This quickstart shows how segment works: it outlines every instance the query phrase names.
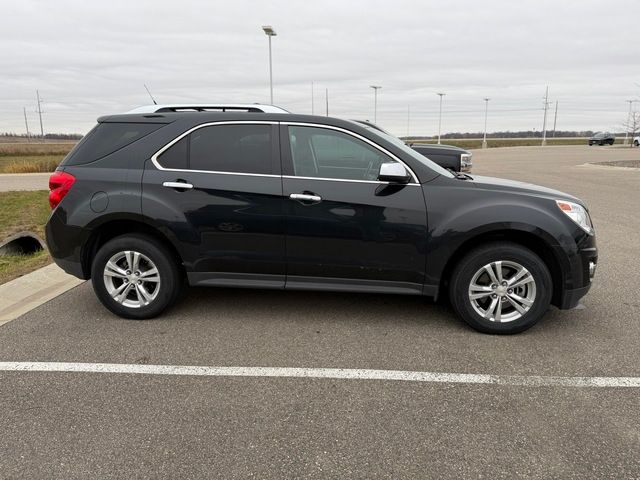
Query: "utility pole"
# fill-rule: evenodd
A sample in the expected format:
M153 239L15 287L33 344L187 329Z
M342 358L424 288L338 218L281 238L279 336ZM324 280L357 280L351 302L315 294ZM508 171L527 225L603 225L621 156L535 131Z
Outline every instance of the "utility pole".
M548 102L548 85L546 88L544 100L544 109L543 130L543 134L542 141L541 145L544 146L546 145L546 122L547 118Z
M407 135L406 137L408 142L409 139L410 131L410 105L408 105L407 112Z
M325 91L326 109L326 115L328 118L329 114L329 103L328 88L326 88Z
M629 111L627 121L627 127L625 133L624 145L628 145L629 141L629 130L631 127L630 122L631 124L632 105L633 103L637 101L638 100L627 100L625 101L629 103Z
M314 83L315 82L311 81L311 114L314 115Z
M554 137L555 139L557 121L558 105L558 100L556 100L555 106L554 121L553 132L552 137Z
M441 128L442 112L442 108L443 96L447 95L443 93L437 93L438 96L440 96L439 118L438 131L438 144L441 144Z
M485 110L484 129L484 133L482 145L482 148L485 149L487 148L487 127L488 107L488 103L490 99L490 98L486 97L484 98L485 104Z
M23 107L24 118L25 122L27 139L27 142L30 142L30 135L27 117L26 112L26 107Z
M382 88L381 86L372 85L370 86L374 91L374 124L377 124L377 96L378 90Z
M38 108L37 111L39 115L39 119L41 132L41 141L45 142L44 141L44 135L42 117L42 113L41 104L42 102L39 96L39 92L40 91L36 90L37 96L37 104Z

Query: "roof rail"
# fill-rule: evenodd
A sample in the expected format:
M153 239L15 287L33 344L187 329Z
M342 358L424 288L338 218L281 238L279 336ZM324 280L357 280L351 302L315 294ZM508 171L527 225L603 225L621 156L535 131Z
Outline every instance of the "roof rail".
M141 106L125 113L132 114L160 113L171 112L208 112L212 111L231 112L251 112L274 113L291 113L286 110L276 106L255 103L257 104L169 104L151 105Z

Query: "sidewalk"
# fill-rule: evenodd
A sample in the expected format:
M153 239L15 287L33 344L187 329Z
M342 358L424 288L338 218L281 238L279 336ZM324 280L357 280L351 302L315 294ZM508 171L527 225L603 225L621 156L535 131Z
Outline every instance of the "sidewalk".
M48 180L52 172L46 172L44 173L10 174L0 174L0 192L6 191L25 190L48 190Z
M38 306L54 298L72 288L85 282L66 273L55 264L51 264L0 286L0 326L11 321Z

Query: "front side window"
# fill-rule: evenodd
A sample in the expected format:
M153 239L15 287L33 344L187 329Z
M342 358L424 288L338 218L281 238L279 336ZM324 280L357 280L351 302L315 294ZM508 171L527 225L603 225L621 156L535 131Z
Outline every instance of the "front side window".
M339 131L314 127L289 126L289 136L294 175L304 177L337 179L350 180L377 180L381 164L395 161L374 147L352 136Z
M272 174L272 125L241 125L214 125L196 129L173 145L158 157L158 161L163 168L235 173Z

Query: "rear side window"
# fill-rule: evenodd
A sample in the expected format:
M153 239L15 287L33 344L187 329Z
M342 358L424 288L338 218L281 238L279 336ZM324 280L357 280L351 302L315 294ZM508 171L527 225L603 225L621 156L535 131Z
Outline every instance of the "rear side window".
M218 172L261 174L272 174L272 153L273 149L272 126L261 124L238 124L236 125L214 125L197 129L177 142L159 156L158 161L163 168L185 169Z
M164 124L152 123L100 123L83 138L69 154L65 159L63 163L66 165L76 165L89 163L104 157L134 142L160 128Z
M183 170L188 168L188 148L189 136L183 138L173 145L159 156L158 159L159 163L165 168L174 169L179 169Z
M271 125L246 125L221 125L205 127L196 130L190 134L190 169L199 170L229 172L263 174L270 174L272 150Z

